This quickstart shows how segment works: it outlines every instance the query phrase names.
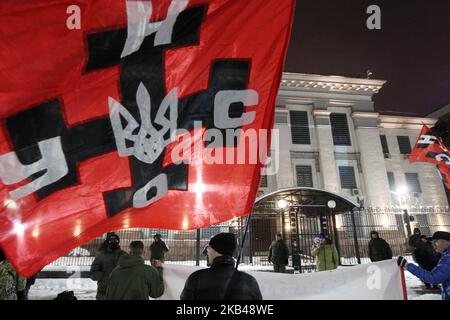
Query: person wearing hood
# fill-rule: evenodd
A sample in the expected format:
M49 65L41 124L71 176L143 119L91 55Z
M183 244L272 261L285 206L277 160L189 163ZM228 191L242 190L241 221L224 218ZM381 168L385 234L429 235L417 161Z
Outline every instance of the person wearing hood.
M210 239L207 249L208 258L212 263L210 268L199 270L191 274L186 281L185 285L180 297L181 300L262 300L262 296L257 282L255 278L247 273L235 270L235 262L233 258L233 254L237 245L235 235L231 233L220 233Z
M169 250L165 243L162 239L161 234L155 234L153 243L150 246L150 261L153 262L154 260L158 260L162 262L164 262L165 258L165 255Z
M379 233L376 231L371 231L370 234L371 240L370 240L368 245L369 257L371 261L371 262L375 262L392 259L393 255L391 248L387 241L380 237L379 238Z
M420 243L421 237L422 236L421 232L419 228L414 228L413 233L409 238L408 241L409 249L411 250L412 256L414 261L418 263L416 259L416 254L415 256L416 250L416 246L418 243L420 247Z
M421 237L421 232L419 228L414 228L413 233L409 238L408 243L412 250L413 249L415 248L417 243L420 241Z
M149 297L154 298L158 298L164 293L163 272L161 261L155 260L153 262L154 267L145 264L143 256L144 252L144 245L142 241L134 241L130 243L130 254L122 255L119 259L119 265L111 273L107 286L106 299L111 300L149 300Z
M433 234L431 239L434 249L438 252L442 254L442 256L437 264L430 272L412 263L408 263L405 257L399 256L397 260L398 265L402 268L404 268L424 282L433 285L442 284L442 300L450 300L450 232L438 231Z
M339 265L339 255L336 248L328 237L325 233L321 233L318 238L313 245L311 251L311 255L316 257L316 269L318 272L332 270L336 269Z
M107 234L106 241L102 245L99 253L94 260L91 266L90 271L90 277L93 281L97 281L97 291L96 300L103 300L106 298L107 282L110 275L113 270L117 267L119 259L122 255L127 253L120 248L120 238L115 232L111 232Z

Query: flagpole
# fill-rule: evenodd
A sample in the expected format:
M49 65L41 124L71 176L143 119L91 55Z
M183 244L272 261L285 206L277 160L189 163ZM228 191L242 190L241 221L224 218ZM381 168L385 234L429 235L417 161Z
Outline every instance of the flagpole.
M237 260L235 269L237 270L240 262L243 250L243 249L245 242L248 231L251 218L252 214L250 213L247 219L246 224L244 235L243 235L240 248L239 254Z

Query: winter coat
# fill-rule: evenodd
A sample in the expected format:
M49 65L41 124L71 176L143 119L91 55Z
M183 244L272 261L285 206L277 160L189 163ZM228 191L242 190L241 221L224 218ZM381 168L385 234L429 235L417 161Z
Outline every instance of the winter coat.
M440 255L434 250L432 244L428 242L423 242L421 241L416 243L416 249L414 250L414 254L416 261L419 265L419 266L428 271L430 271L436 266L440 259Z
M287 265L288 263L289 255L289 251L287 246L283 240L277 240L272 242L269 248L269 253L268 257L269 261L271 261L275 264L282 264Z
M376 239L371 239L369 243L369 257L372 262L374 262L392 259L393 254L391 248L387 242L382 238L374 238Z
M164 292L164 287L162 273L162 268L157 269L151 266L145 265L144 260L141 256L125 254L120 257L118 267L113 270L109 278L106 295L106 299L111 300L149 300L149 297L156 298L160 297Z
M415 248L416 245L420 240L421 235L419 234L414 234L410 236L409 239L408 243L410 247Z
M17 293L20 291L24 290L26 285L26 278L19 276L8 260L3 260L0 264L0 300L18 300Z
M316 257L316 265L317 271L323 271L332 270L337 268L339 264L339 255L336 248L333 244L323 244L325 245L315 246L314 244L311 250L311 254Z
M165 253L169 251L164 241L161 240L157 242L155 240L150 246L150 259L152 260L156 259L159 260L164 261L164 259Z
M411 263L407 264L407 270L424 282L433 285L442 284L442 300L450 300L450 247L443 254L436 267L431 270L432 271L427 271Z
M108 248L104 248L96 257L93 262L90 269L90 278L93 280L98 282L97 287L97 294L96 298L99 300L105 299L106 296L107 284L108 279L111 273L116 267L118 264L119 258L123 255L127 253L120 249L112 250Z
M235 262L233 258L229 256L220 256L214 259L210 268L200 270L193 273L188 277L180 297L181 300L262 300L262 296L256 279L252 276L244 272L234 270ZM232 282L229 287L228 285L232 279L234 272L236 273Z

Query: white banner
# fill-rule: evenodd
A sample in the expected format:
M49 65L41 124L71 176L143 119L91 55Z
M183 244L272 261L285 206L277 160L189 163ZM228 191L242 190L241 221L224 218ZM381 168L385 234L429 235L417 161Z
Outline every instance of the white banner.
M337 270L304 274L286 274L252 271L246 272L255 277L260 287L264 300L404 300L404 295L401 272L394 259L376 263L347 267L341 267ZM183 289L187 277L193 272L203 268L197 267L165 264L164 268L165 294L159 299L168 300L178 300Z

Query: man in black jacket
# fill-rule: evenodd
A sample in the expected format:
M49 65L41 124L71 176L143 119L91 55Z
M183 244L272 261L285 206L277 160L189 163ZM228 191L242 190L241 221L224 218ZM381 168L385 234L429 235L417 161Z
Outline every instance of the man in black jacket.
M207 250L208 257L212 264L210 268L197 271L191 274L188 278L180 297L181 300L262 300L262 296L256 279L247 273L235 270L235 262L232 256L236 248L236 239L233 233L221 233L211 238Z
M269 263L273 263L274 272L279 273L286 273L286 265L288 265L289 254L289 250L282 237L281 233L276 234L276 240L272 242L269 248L269 252L268 259Z
M390 246L384 239L379 237L379 235L377 231L371 231L370 235L371 239L369 243L369 256L371 261L374 262L392 259L393 254Z
M413 233L414 234L409 237L408 243L411 248L411 249L415 249L417 243L420 241L421 237L421 232L419 228L414 228Z
M166 261L165 260L165 255L169 250L166 245L164 241L161 238L161 234L155 234L154 237L154 241L150 246L150 261L153 262L154 260L158 260L162 262Z

